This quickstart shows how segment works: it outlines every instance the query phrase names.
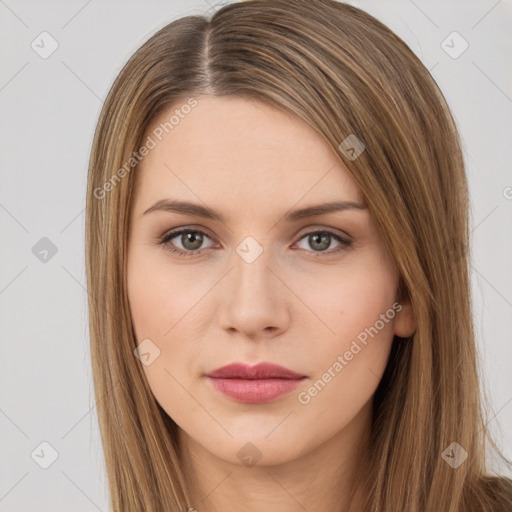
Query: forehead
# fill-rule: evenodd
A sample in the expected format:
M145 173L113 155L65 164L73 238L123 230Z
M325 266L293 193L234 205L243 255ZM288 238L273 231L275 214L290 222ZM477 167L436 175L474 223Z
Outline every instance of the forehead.
M144 139L151 138L155 145L143 159L138 167L137 194L145 203L161 199L168 195L212 202L259 208L278 198L281 206L292 206L299 201L332 200L341 199L362 202L362 195L340 159L330 148L318 133L299 118L262 102L236 97L200 96L194 108L182 108L187 99L175 104L156 117L149 126Z

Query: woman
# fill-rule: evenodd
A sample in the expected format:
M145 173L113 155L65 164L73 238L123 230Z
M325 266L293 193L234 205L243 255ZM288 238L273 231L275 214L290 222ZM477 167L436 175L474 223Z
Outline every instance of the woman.
M468 193L458 133L445 100L429 73L405 43L375 18L356 8L328 0L255 0L223 7L210 20L197 16L182 18L161 29L134 54L118 76L106 100L95 135L88 178L86 236L92 358L96 395L113 511L304 510L446 512L511 510L512 502L510 481L490 474L483 456L488 435L482 418L471 309L468 264Z

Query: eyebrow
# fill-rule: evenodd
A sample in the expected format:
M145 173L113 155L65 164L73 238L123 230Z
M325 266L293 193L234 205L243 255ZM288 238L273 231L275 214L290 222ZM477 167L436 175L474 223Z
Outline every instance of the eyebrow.
M167 199L156 201L151 207L144 211L143 215L158 211L162 211L183 214L187 214L208 219L219 221L225 223L224 217L219 213L208 207L190 202ZM284 222L295 222L307 218L318 216L329 213L356 209L359 210L367 210L363 204L351 201L333 201L290 211L284 215Z

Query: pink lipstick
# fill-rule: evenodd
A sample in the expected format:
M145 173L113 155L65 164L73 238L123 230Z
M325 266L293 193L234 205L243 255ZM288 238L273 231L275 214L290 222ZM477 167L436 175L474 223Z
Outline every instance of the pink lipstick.
M266 362L252 366L242 363L233 363L206 374L213 387L225 395L239 402L257 404L270 402L290 392L299 386L307 376L295 372L282 366Z

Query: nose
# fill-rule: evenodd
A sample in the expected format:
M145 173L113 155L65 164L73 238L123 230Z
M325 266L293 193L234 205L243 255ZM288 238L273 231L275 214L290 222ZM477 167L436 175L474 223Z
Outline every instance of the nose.
M231 333L236 333L255 340L272 338L287 330L290 322L290 290L285 286L273 259L270 249L266 248L254 261L247 260L234 251L231 263L233 267L229 273L220 291L227 300L222 300L218 317L221 328Z

